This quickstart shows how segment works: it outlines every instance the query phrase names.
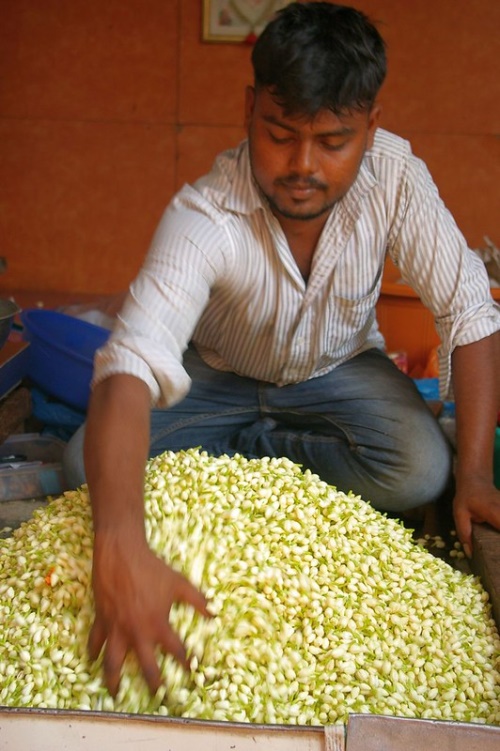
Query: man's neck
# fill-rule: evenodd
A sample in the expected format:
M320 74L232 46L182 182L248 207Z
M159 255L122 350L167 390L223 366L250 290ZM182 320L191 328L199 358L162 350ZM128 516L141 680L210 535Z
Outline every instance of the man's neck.
M306 220L291 219L277 214L276 216L284 233L293 256L304 279L308 279L311 270L314 253L329 215L328 212L314 219Z

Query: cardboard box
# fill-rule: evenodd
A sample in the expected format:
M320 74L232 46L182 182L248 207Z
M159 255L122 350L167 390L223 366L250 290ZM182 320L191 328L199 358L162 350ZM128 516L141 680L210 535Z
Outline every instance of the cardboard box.
M0 708L1 747L26 751L93 751L97 749L120 751L127 749L154 751L198 751L335 751L421 751L425 749L452 749L456 751L497 751L500 747L500 727L462 723L389 717L377 715L351 715L346 726L316 727L242 724L114 714Z

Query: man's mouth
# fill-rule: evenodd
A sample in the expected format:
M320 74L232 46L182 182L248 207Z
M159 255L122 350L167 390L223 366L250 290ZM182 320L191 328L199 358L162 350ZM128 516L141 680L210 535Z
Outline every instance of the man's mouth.
M278 185L282 186L289 192L291 196L298 198L306 198L310 196L315 192L319 190L324 190L324 185L320 182L314 179L308 179L306 180L301 178L289 177L277 181Z

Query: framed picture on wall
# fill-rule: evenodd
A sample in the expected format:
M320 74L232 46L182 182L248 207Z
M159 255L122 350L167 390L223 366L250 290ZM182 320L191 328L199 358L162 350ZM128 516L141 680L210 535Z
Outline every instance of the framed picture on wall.
M252 42L262 31L264 27L274 14L278 10L291 2L293 0L203 0L203 41L214 42Z

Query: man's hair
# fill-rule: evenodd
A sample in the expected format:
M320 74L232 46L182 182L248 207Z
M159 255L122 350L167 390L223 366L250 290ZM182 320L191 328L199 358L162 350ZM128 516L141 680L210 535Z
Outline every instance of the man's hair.
M347 111L370 109L384 80L386 72L385 43L377 29L363 13L353 8L326 2L294 2L280 10L265 28L253 48L252 57L256 88L266 87L288 115L299 114L314 115L324 108L338 114Z

